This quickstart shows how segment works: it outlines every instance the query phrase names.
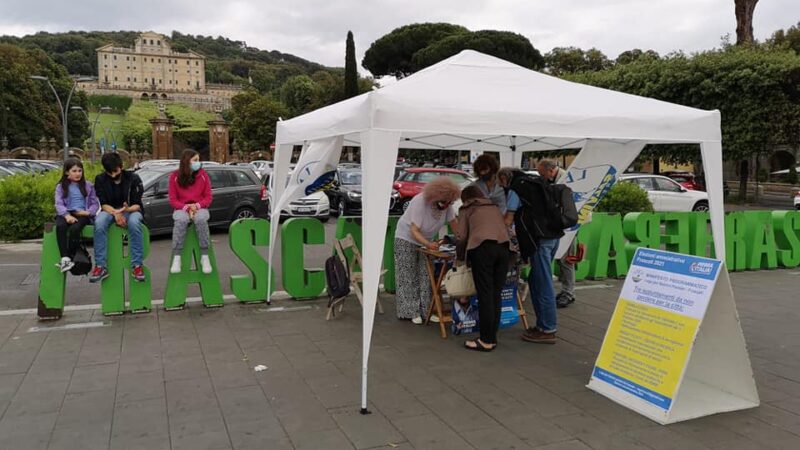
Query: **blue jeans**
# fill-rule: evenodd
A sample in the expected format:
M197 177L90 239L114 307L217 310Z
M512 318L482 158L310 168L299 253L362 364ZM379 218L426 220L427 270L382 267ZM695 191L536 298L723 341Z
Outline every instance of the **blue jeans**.
M129 251L131 259L131 267L139 266L143 264L143 236L142 227L143 217L141 213L137 211L123 214L127 221ZM108 243L107 234L109 227L115 223L114 216L104 211L100 211L95 218L94 227L94 242L95 264L98 267L107 267L107 247Z
M556 333L557 325L556 300L552 277L552 264L560 239L544 239L538 242L538 250L530 257L531 267L529 282L532 303L536 317L536 328L545 333Z

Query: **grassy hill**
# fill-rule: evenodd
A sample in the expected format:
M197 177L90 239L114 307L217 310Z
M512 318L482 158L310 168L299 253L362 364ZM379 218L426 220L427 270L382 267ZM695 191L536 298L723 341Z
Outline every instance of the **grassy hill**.
M257 70L271 72L278 78L302 74L310 75L321 70L340 71L293 55L274 50L269 51L247 46L245 42L232 40L222 37L183 34L174 30L168 38L175 51L185 52L192 50L206 56L206 80L210 83L238 84L246 82L251 72ZM109 43L119 46L132 47L140 31L71 31L63 33L53 33L41 32L23 37L7 36L0 36L0 42L13 44L26 48L37 48L42 50L56 62L64 66L70 74L96 76L98 72L95 49Z

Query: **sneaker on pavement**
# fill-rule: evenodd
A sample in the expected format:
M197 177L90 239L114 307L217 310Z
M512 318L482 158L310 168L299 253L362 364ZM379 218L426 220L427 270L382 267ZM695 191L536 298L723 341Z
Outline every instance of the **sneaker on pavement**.
M565 308L575 301L574 297L562 291L556 298L556 304L557 308Z
M424 322L423 321L422 317L418 316L415 316L415 317L411 319L411 322L416 325L420 325Z
M95 283L104 279L109 276L107 269L103 267L96 266L93 270L90 275L89 280L91 283Z
M546 333L541 331L537 329L531 332L529 331L524 332L521 336L522 340L529 342L543 344L555 344L556 340L555 333Z
M140 282L144 282L146 279L146 277L142 266L135 266L133 269L133 277L135 281Z
M432 314L429 320L434 323L439 323L440 321L438 315L434 314Z

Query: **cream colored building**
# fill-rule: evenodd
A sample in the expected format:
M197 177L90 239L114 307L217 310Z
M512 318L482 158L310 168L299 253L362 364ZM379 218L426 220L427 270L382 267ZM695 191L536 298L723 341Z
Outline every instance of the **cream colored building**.
M105 88L141 89L146 91L201 92L206 90L205 75L205 57L193 51L186 53L174 52L164 35L152 32L145 32L136 39L134 48L116 47L110 44L97 49L99 86Z
M144 32L137 38L133 47L114 47L112 43L97 49L98 67L98 81L82 81L77 84L88 94L109 95L122 95L145 100L155 100L191 104L200 109L210 110L231 108L231 98L241 92L241 86L212 84L206 83L205 76L205 57L193 51L182 53L173 51L166 36L153 32Z

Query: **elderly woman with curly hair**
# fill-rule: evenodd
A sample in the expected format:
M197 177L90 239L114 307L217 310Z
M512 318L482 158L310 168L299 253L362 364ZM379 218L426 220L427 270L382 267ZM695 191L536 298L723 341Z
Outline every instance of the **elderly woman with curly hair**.
M434 239L443 226L449 223L452 230L457 230L456 212L452 204L460 196L460 188L452 179L443 176L435 179L425 185L423 192L412 199L397 225L394 246L396 289L396 312L398 319L411 319L414 324L423 324L422 316L426 314L431 300L431 288L427 272L425 258L418 250L421 245L435 251L440 243Z

